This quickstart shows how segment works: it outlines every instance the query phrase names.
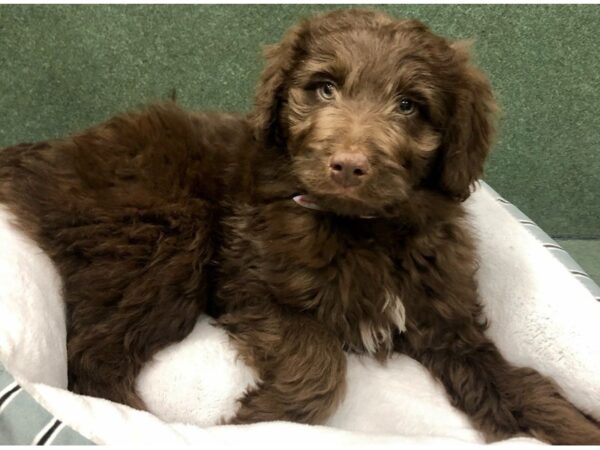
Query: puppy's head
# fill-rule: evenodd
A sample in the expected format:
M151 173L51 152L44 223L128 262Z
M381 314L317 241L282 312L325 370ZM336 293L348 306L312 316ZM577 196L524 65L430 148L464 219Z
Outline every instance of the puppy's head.
M482 175L484 162L491 145L495 104L490 86L485 76L470 64L467 46L462 42L453 43L432 33L421 23L411 20L395 20L381 13L357 10L343 10L306 20L287 32L282 41L266 50L267 64L257 89L256 107L251 116L258 138L266 145L276 145L289 154L293 171L307 193L329 209L341 214L354 215L367 214L398 215L420 191L436 191L458 202L468 197L471 184Z

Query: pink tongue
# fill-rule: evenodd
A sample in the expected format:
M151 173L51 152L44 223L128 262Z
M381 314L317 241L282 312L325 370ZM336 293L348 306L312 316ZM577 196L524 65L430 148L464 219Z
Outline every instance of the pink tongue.
M292 198L296 203L306 208L315 210L324 211L324 209L317 204L309 195L298 195ZM377 216L371 216L366 215L358 217L365 219L373 219Z
M298 204L304 207L311 209L318 210L322 210L322 209L310 196L306 195L298 195L292 198Z

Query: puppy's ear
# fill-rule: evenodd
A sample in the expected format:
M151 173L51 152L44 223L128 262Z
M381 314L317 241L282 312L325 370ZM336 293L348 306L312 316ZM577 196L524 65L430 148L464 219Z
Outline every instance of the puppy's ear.
M454 64L459 70L458 75L452 82L453 99L450 104L442 139L441 151L438 169L439 183L442 190L457 200L465 200L470 194L473 183L479 179L483 174L484 163L491 147L494 136L497 107L490 84L486 76L470 63L470 54L469 50L471 43L467 41L458 41L451 45L454 55Z
M276 142L280 132L278 120L279 112L284 101L285 89L285 84L288 77L297 63L299 55L302 51L301 38L307 22L304 22L290 29L278 44L267 46L264 51L266 63L257 86L255 96L255 108L249 117L254 129L256 139L271 144Z

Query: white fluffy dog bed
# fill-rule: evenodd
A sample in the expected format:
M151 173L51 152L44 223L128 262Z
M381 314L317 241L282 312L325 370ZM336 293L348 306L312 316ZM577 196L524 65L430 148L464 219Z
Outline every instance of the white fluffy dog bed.
M399 354L384 366L366 357L349 356L347 397L325 426L307 426L283 422L239 426L213 426L221 417L234 414L237 399L253 381L252 372L238 360L223 331L212 326L208 317L200 318L194 331L184 341L159 352L138 378L138 389L153 414L138 411L107 401L66 392L67 378L65 318L58 277L49 259L9 223L10 214L0 207L0 413L0 443L70 443L129 444L188 443L210 445L260 443L261 447L317 445L338 448L363 444L389 446L407 443L479 443L484 442L463 414L450 406L442 387L415 361ZM490 336L510 363L533 367L556 380L570 400L586 413L600 420L600 307L594 285L577 266L566 267L559 259L573 260L544 234L484 183L466 203L478 235L481 264L479 279L486 315L491 319ZM518 438L504 442L537 442L532 439Z

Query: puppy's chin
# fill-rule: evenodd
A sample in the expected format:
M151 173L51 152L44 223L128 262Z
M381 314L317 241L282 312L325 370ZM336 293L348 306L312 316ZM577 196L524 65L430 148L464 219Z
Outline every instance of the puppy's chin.
M298 193L305 197L314 209L320 209L340 216L362 218L368 217L387 218L398 217L406 207L410 187L405 183L395 180L386 180L382 183L367 182L359 186L345 188L340 186L321 174L312 170L297 170Z
M332 193L326 193L306 192L306 199L312 203L314 208L329 212L339 216L351 218L382 218L391 216L389 208L378 204L370 204L367 200L363 200L354 196Z
M360 201L353 198L331 194L322 194L320 195L313 195L312 197L320 208L331 212L341 216L353 217L378 216L379 212L374 208Z

